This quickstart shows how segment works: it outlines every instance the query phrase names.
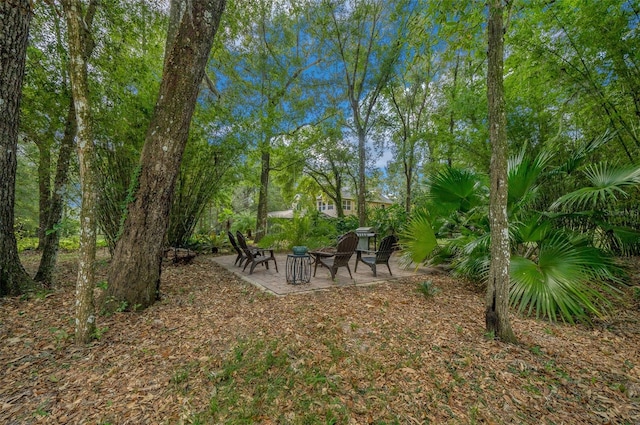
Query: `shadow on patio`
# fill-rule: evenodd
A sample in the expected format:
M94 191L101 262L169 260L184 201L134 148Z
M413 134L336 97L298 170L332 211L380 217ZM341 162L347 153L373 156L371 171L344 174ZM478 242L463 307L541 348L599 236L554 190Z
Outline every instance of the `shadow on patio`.
M275 253L279 273L270 263L268 271L263 265L256 267L253 274L249 274L249 267L243 272L241 267L234 266L236 255L229 255L213 257L213 261L250 283L273 294L280 296L296 293L302 293L355 285L362 286L391 281L420 274L426 275L430 274L429 269L421 267L416 271L414 267L404 269L398 265L398 257L394 254L389 261L393 276L390 276L386 266L380 264L377 269L377 277L374 277L371 269L363 263L358 264L358 269L355 273L356 255L348 262L354 279L349 278L349 273L345 267L339 268L336 277L335 282L331 280L330 272L327 268L319 266L315 277L313 277L313 264L312 267L310 283L292 284L286 284L286 269L287 253Z

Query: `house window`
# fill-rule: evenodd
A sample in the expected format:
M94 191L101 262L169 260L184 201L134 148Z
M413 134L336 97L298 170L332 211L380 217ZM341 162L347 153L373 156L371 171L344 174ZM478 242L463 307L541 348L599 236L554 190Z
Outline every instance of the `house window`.
M344 200L342 201L343 205L343 210L351 210L351 200Z
M327 205L327 209L329 210L333 210L334 208L334 204L332 203L328 203Z

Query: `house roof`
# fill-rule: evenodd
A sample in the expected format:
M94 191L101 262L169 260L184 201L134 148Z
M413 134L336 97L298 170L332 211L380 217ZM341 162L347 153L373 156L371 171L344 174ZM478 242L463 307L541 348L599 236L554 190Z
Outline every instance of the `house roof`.
M373 202L387 204L393 204L393 201L387 197L383 195L376 193L374 198L368 199L368 202ZM355 201L356 197L351 194L351 192L346 191L342 191L342 199ZM323 195L319 195L315 198L318 199L322 199Z
M268 212L267 215L268 217L273 218L287 218L291 219L294 217L294 213L292 209L288 210L278 211Z
M270 218L278 218L293 219L294 217L294 210L290 209L291 210L276 211L268 212L267 215ZM323 212L320 213L323 215L329 218L334 218L329 215ZM306 214L303 212L301 212L300 216L304 216Z

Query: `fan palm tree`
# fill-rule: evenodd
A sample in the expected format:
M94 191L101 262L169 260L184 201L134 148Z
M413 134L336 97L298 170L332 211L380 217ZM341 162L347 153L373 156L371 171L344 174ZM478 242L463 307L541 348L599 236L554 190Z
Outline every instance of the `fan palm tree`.
M617 294L616 285L622 282L622 271L612 255L611 247L618 247L617 252L624 252L630 246L640 246L640 232L628 226L613 225L608 220L613 214L620 199L627 197L640 186L640 165L630 167L616 166L605 162L584 166L588 153L605 143L596 139L558 166L552 167L554 156L545 150L535 156L527 155L524 150L509 160L509 215L512 252L511 269L511 304L521 313L549 319L573 322L603 315L607 308L609 298L602 294ZM430 261L448 261L456 273L481 281L486 278L489 265L489 228L486 218L488 203L488 189L483 178L467 171L448 169L437 174L431 179L428 209L436 238L446 238L447 242L431 252ZM413 235L427 227L424 217L409 221L408 227ZM548 201L549 197L570 183L583 181L587 183L580 187L572 187ZM418 242L414 237L413 244L404 244L410 253ZM561 185L550 184L562 175ZM422 258L423 251L413 259Z

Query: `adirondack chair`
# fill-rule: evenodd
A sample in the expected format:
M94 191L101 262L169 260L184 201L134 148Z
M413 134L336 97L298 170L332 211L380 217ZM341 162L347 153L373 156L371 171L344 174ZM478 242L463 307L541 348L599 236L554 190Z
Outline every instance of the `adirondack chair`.
M234 265L241 266L244 261L246 257L241 249L238 245L231 231L228 231L228 237L230 242L237 254L236 260L234 261Z
M250 263L251 265L249 274L252 274L257 265L262 264L269 270L269 261L273 261L277 273L278 271L277 264L273 249L262 249L258 248L252 249L247 245L244 235L238 230L236 234L238 244L243 252L246 258L245 264L243 268L244 272Z
M335 279L335 276L339 267L346 267L351 278L353 279L348 262L354 253L358 242L358 237L355 232L349 232L341 237L337 245L335 253L331 253L319 251L310 252L315 257L314 278L319 264L328 268L331 274L331 280Z
M362 262L371 268L374 276L377 276L376 264L385 264L391 276L392 274L389 264L389 260L394 249L399 239L394 235L390 235L383 238L377 251L358 251L355 269L356 273L357 271L358 262ZM363 256L363 254L370 254L367 256Z

